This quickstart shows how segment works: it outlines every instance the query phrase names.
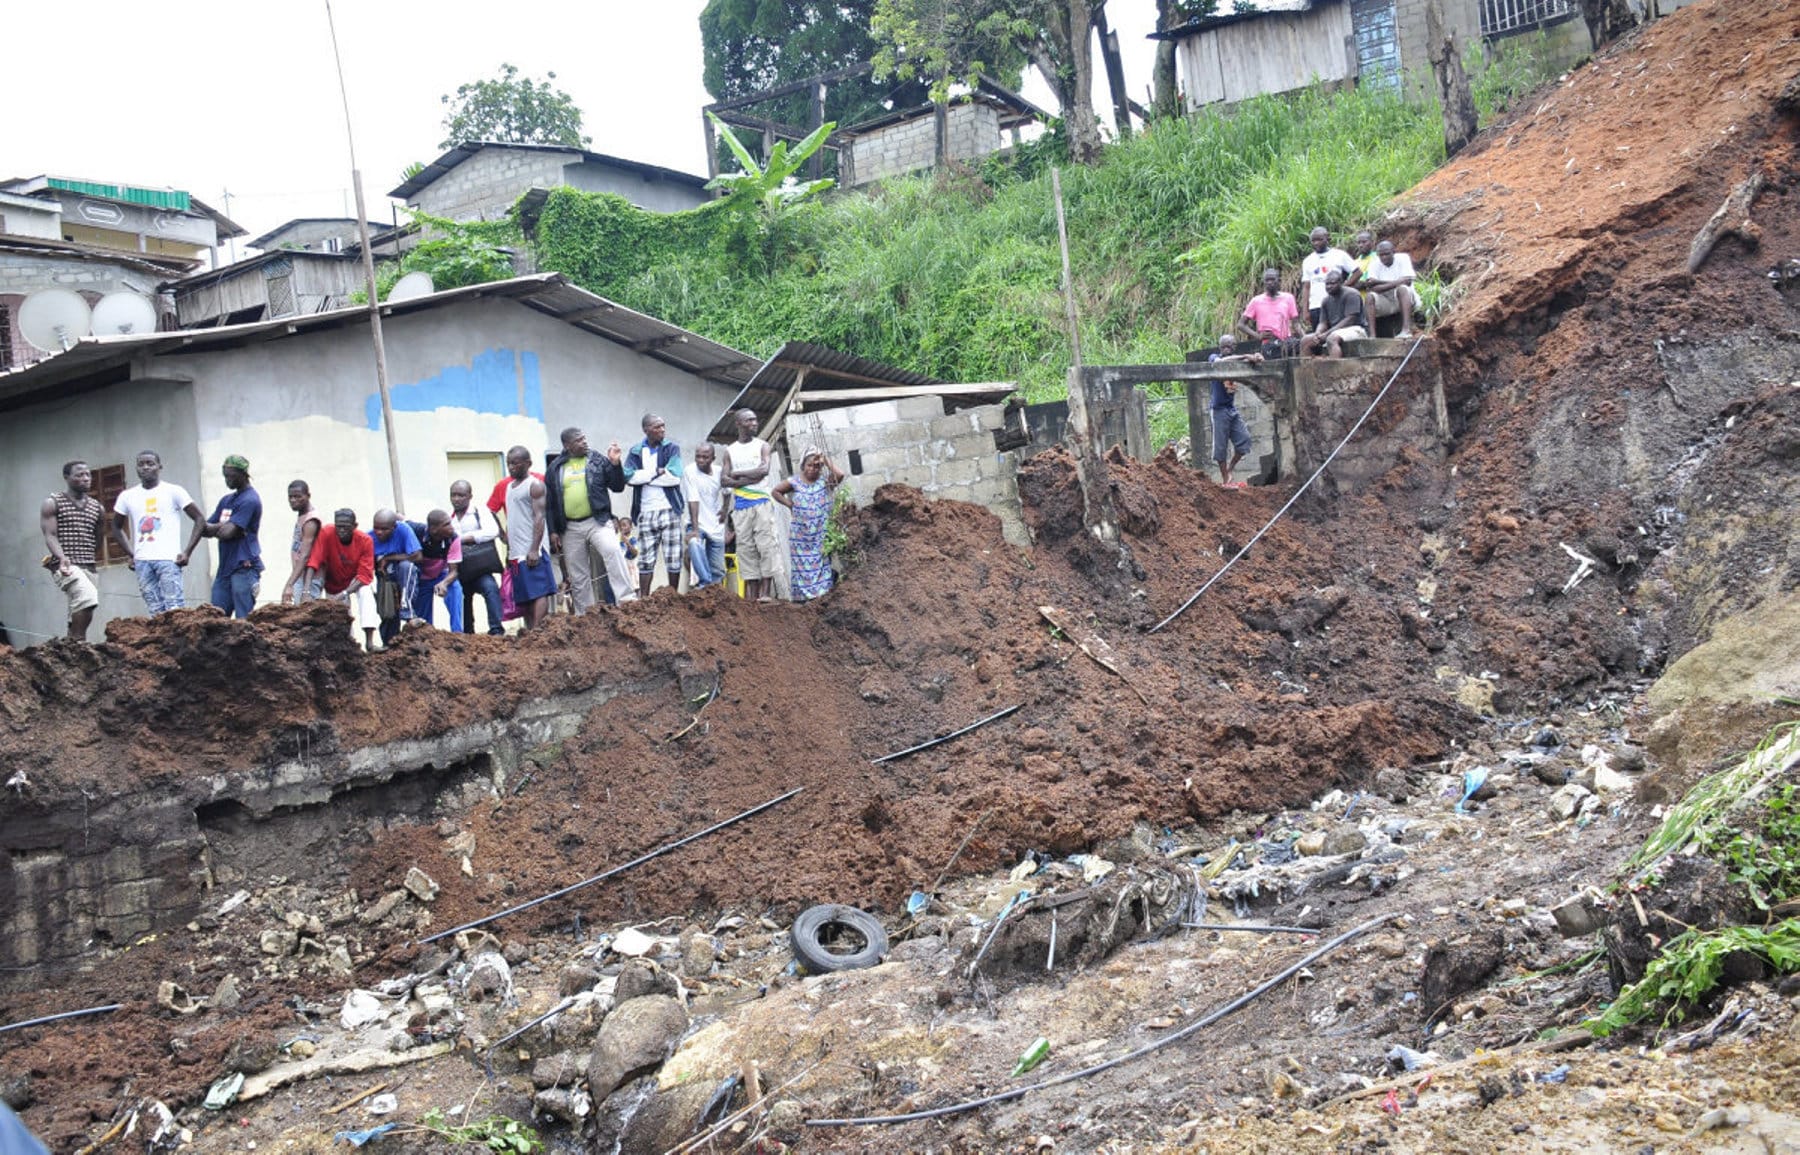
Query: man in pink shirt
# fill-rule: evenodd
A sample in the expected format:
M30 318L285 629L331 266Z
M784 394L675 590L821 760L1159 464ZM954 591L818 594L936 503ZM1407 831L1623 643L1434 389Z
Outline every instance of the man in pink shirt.
M1292 337L1292 323L1300 314L1293 294L1280 291L1280 275L1278 270L1269 267L1263 274L1263 292L1253 297L1247 305L1240 321L1240 329L1249 337L1262 343L1264 358L1275 358L1290 355L1289 343Z

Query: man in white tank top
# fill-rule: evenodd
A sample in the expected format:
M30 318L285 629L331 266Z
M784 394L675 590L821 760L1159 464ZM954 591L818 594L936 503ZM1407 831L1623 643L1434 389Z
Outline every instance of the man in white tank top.
M772 580L780 570L779 544L773 503L769 490L770 448L768 442L756 436L760 422L755 412L746 407L736 414L737 440L726 446L721 485L732 493L732 525L735 535L739 574L744 583L746 600L757 602L772 602Z
M530 476L531 452L522 446L514 446L507 452L506 461L510 482L505 493L509 577L513 599L520 611L526 629L536 628L547 615L550 598L557 586L550 559L544 549L546 533L546 484Z

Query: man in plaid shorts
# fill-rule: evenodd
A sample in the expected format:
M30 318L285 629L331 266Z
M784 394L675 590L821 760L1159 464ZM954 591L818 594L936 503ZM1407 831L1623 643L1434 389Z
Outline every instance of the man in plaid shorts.
M648 597L659 557L663 560L670 588L678 588L684 554L685 501L682 484L682 464L678 445L666 439L665 420L656 414L644 414L641 424L645 437L627 452L622 462L626 482L632 489L632 520L639 538L639 594Z

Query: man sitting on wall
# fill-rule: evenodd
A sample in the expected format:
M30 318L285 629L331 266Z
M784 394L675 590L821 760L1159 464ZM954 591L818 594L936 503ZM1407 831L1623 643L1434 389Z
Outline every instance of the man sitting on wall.
M1253 297L1247 305L1239 322L1240 329L1249 337L1260 342L1263 357L1272 359L1289 355L1294 322L1299 316L1298 307L1292 294L1280 291L1280 272L1270 267L1263 272L1263 292Z
M1399 314L1400 327L1397 338L1411 339L1414 313L1420 302L1414 286L1415 272L1408 254L1395 251L1392 242L1383 240L1376 247L1360 283L1369 315L1378 327L1381 319Z
M1324 352L1333 358L1343 358L1344 342L1368 337L1362 298L1358 293L1344 288L1345 273L1334 267L1327 273L1325 294L1317 327L1301 341L1302 355Z

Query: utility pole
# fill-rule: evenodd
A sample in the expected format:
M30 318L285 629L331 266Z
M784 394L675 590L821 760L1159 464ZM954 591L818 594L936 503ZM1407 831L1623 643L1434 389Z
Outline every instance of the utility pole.
M324 0L337 69L346 122L346 135L351 165L358 232L360 238L378 386L390 468L393 509L404 511L403 489L381 321L381 305L378 294L362 183L356 159L349 103L330 0Z

